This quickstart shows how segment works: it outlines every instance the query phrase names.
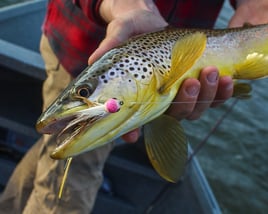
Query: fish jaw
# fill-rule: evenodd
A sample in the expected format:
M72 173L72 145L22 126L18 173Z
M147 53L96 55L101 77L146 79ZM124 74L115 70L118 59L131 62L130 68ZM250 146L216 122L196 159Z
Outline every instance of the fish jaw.
M50 106L51 110L42 115L39 119L36 126L38 131L43 134L51 134L56 136L57 146L50 156L54 159L63 159L74 156L83 152L86 147L90 147L91 149L91 144L96 141L95 137L103 137L99 134L107 132L106 127L108 126L104 126L102 121L99 125L98 123L104 119L106 121L105 117L109 118L115 113L110 113L106 111L105 105L101 104L90 107L84 104L85 105L79 105L70 109L66 111L66 107L62 106L56 110L52 111L55 106ZM53 112L53 114L48 115L49 112ZM94 127L92 131L91 130L92 127ZM105 141L108 140L104 138Z
M58 134L57 139L59 143L52 153L49 155L54 159L64 159L78 155L85 152L93 150L106 144L111 142L117 138L124 133L132 129L132 126L130 126L129 120L135 113L134 109L122 109L118 112L114 113L109 113L105 112L103 115L99 115L94 121L87 120L86 117L81 116L81 120L77 119L73 120L73 125L72 122L62 131L63 132ZM85 112L90 110L86 110Z
M55 103L55 104L50 106L39 118L37 121L36 126L37 131L42 134L53 134L60 131L61 130L66 126L66 124L73 120L76 116L76 112L78 112L87 108L87 107L89 107L84 104L80 103L76 103L73 107L74 108L69 108L65 105L59 105Z

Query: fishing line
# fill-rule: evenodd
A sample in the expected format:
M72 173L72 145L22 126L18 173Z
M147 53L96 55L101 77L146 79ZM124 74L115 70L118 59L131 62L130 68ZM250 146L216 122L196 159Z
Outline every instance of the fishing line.
M204 138L195 148L188 159L187 164L189 164L192 160L193 158L200 150L206 143L211 136L218 128L222 123L223 121L230 113L231 112L238 101L238 99L235 99L231 104L229 107L223 114L216 122L214 126L212 128Z
M219 99L217 100L211 100L195 101L172 101L168 103L173 104L189 104L194 103L201 104L205 104L213 102L214 103L222 103L226 101L226 99ZM138 104L153 103L163 103L159 101L160 102L155 102L145 101L139 102L131 101L128 103L134 104ZM235 97L235 99L239 99L240 97ZM241 96L241 98L241 99L245 97Z
M209 100L205 101L172 101L168 103L175 104L183 104L187 103L185 104L190 103L205 103L203 104L207 103L211 103L212 101L215 102L222 102L226 100ZM163 103L159 101L160 102L154 102L146 101L148 102L144 101L142 102L131 102L129 103L137 104L152 103Z

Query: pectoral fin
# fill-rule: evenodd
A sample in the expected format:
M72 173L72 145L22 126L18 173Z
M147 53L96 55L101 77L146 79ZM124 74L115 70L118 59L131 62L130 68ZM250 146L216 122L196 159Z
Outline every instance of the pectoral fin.
M171 69L169 75L166 76L163 85L160 87L159 92L164 94L168 92L175 82L187 72L195 63L202 55L206 47L207 39L206 35L205 34L200 32L197 32L193 34L190 34L178 40L175 44L172 50L171 59Z
M237 98L240 99L247 99L251 98L251 94L250 94L252 89L250 83L240 82L234 82L234 89L233 94L232 96Z
M187 148L187 141L183 129L175 118L165 115L163 115L149 123L145 125L144 129L145 141L146 149L150 160L153 166L158 173L165 179L171 182L177 182L183 173L186 164L188 151Z

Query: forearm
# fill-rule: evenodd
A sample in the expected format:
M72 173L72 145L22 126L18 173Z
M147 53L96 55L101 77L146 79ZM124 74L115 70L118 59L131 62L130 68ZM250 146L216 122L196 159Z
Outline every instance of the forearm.
M229 24L230 27L234 27L241 26L246 23L249 23L255 25L259 24L268 23L268 1L266 0L257 0L259 1L253 0L236 0L236 11Z

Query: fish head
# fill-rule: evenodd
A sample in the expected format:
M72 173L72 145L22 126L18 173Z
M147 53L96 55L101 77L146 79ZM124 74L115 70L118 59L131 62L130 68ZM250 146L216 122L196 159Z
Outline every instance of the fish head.
M140 105L138 103L139 99L143 98L143 91L142 83L134 73L129 71L133 69L129 67L129 56L123 56L116 50L112 50L106 54L98 61L84 70L62 93L47 110L44 111L37 122L36 127L39 133L57 135L57 145L54 151L52 152L51 157L57 159L64 159L79 154L83 152L92 150L113 140L128 131L141 125L132 116L137 112ZM110 104L116 108L111 110ZM139 78L145 79L143 76Z

